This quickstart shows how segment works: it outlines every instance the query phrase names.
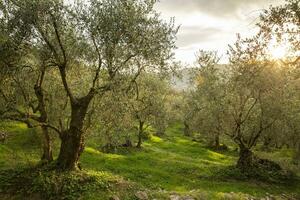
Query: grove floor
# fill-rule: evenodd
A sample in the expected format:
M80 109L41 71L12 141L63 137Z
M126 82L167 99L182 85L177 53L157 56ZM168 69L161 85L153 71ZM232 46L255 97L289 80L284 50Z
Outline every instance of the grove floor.
M203 199L227 199L226 194L237 194L237 199L242 199L243 195L250 195L256 197L262 197L268 194L276 195L287 194L291 194L300 195L300 187L299 183L288 185L266 183L253 180L237 180L231 179L225 180L216 178L215 174L226 168L234 165L237 159L238 153L233 150L221 153L213 151L205 147L205 145L191 140L190 138L183 136L182 126L178 123L168 128L165 137L151 136L150 140L144 142L142 150L133 148L114 154L106 154L99 151L96 145L87 146L81 158L81 164L84 169L89 171L102 172L107 173L133 183L138 189L143 188L153 194L157 199L161 198L163 199L173 193L184 195L202 194ZM14 168L19 168L29 166L34 166L39 160L41 149L39 139L35 131L27 129L24 124L5 123L1 127L10 133L8 139L4 144L0 144L0 170ZM262 155L273 158L285 163L290 161L286 158L288 153L284 152L262 153ZM102 199L96 194L91 194L88 199Z

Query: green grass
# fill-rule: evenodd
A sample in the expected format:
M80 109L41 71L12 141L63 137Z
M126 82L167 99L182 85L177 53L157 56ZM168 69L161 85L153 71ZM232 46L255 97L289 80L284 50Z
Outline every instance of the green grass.
M34 166L39 162L40 158L41 144L40 146L41 141L40 137L34 129L28 129L26 125L21 123L5 122L7 123L0 123L0 127L5 130L8 134L7 140L2 144L0 144L0 169L21 168L27 166Z
M234 199L243 199L243 195L250 195L260 197L265 196L267 193L276 195L283 193L300 195L300 187L299 183L293 184L273 184L251 180L217 179L215 174L234 165L237 159L237 152L226 152L220 153L207 149L204 144L193 141L189 138L182 135L182 126L179 124L174 124L168 128L166 135L162 138L152 136L148 141L144 142L142 149L123 149L117 154L106 154L98 151L96 143L90 142L91 145L87 147L80 160L82 167L89 173L105 173L131 184L135 185L136 190L149 190L153 198L162 199L169 199L169 195L174 192L181 194L188 194L199 198L210 199L227 199L226 195L232 192L236 195ZM26 166L35 164L39 161L40 153L39 137L37 131L29 131L24 125L18 124L6 124L4 128L10 132L11 136L5 144L0 144L0 169L6 169ZM282 160L286 163L291 161L286 159L291 153L283 149L283 152L260 153L262 156L270 158L275 155L278 160ZM125 190L119 193L120 187L116 187L107 194L117 194L123 196L128 196L128 200L132 198L128 192L135 193L131 190ZM86 194L85 199L99 199L99 193L108 193L100 189L99 191ZM108 199L108 196L104 197L101 199Z
M277 194L283 191L293 192L296 187L277 185L273 186L265 183L234 181L230 180L226 181L215 180L209 179L218 171L224 168L234 165L237 159L234 153L223 154L215 152L205 148L205 146L193 141L186 137L182 136L182 127L177 125L168 129L164 139L153 136L150 141L145 142L141 151L133 150L130 152L118 155L114 154L104 154L92 148L87 148L81 159L83 166L88 169L109 171L116 174L138 183L148 188L155 189L162 189L184 193L194 190L200 189L209 193L230 192L240 192L262 197L267 192ZM299 190L294 192L300 193Z

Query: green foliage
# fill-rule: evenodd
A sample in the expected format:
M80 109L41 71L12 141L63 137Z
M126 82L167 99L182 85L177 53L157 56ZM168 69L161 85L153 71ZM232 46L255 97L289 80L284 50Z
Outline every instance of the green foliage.
M0 193L4 194L15 193L29 197L33 195L38 195L42 199L47 199L51 200L58 199L62 199L71 200L94 193L103 191L103 192L111 190L116 185L114 184L123 183L128 189L132 186L121 179L122 178L113 175L106 172L87 171L67 172L63 172L50 170L46 168L34 168L30 169L23 169L18 171L12 170L1 171L0 175L1 179L0 184Z
M263 165L259 165L255 168L251 168L251 169L247 171L243 171L240 169L234 166L230 166L220 170L213 175L216 179L227 180L233 180L246 181L248 180L259 181L272 184L285 184L291 187L295 187L296 184L297 186L296 175L291 172L278 170L278 169L271 168L267 168Z

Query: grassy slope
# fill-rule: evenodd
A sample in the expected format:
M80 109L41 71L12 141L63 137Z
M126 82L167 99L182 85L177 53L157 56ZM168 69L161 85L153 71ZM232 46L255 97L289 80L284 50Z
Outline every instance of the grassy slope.
M4 130L8 133L8 137L4 144L0 144L0 169L21 168L27 166L34 166L40 159L40 153L41 149L40 144L40 138L36 131L31 129L30 131L25 124L15 123L0 123L0 130Z
M143 145L143 149L139 150L133 149L117 154L105 154L98 151L95 146L91 146L87 147L81 159L82 166L91 173L101 171L121 180L125 180L136 185L135 188L145 188L152 191L150 193L157 198L168 195L172 192L187 194L198 193L204 194L207 199L223 199L223 193L227 193L232 192L250 194L256 196L263 196L267 192L271 194L290 193L295 193L300 194L300 187L284 185L273 185L252 181L235 181L231 180L225 181L212 178L215 173L220 170L234 164L237 158L234 152L222 154L207 149L202 145L187 138L182 135L182 127L179 125L174 125L168 129L165 138L153 137ZM39 140L35 131L28 131L25 126L13 124L4 128L13 133L5 144L0 144L0 169L22 167L36 164L39 160ZM105 193L102 190L97 193L89 194L83 199L101 199L100 192ZM109 193L116 193L122 195L117 191L112 191ZM104 200L108 197L101 196Z

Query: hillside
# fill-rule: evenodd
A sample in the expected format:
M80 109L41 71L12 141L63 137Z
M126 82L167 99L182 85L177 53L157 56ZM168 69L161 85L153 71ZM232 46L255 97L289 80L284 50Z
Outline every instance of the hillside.
M186 67L188 68L185 68L178 70L176 75L173 74L171 78L171 86L175 89L180 91L183 90L187 91L188 90L191 88L191 81L194 74L195 76L195 71L199 70L199 69L191 67ZM224 64L217 64L216 67L221 71L225 71L226 68L228 68L228 65Z
M161 138L153 136L144 144L142 149L121 149L119 153L113 154L106 154L98 151L94 141L90 141L81 159L81 165L85 173L93 176L100 181L103 187L101 189L84 191L79 194L80 199L97 199L101 200L112 199L150 199L190 199L247 199L262 198L267 196L276 199L295 199L299 198L300 192L299 181L286 183L251 180L241 177L231 177L230 172L231 166L235 164L237 157L237 153L233 149L225 152L217 152L207 149L204 144L193 141L189 138L183 136L182 131L182 127L179 123L168 128L165 136ZM38 163L39 159L38 150L40 147L35 131L27 129L23 124L7 124L3 127L9 132L8 140L4 143L0 145L0 165L2 181L5 173L8 169L20 169L32 167ZM265 155L285 163L290 161L280 159L285 157L288 152L286 149L281 151L270 153L264 153ZM1 192L6 199L23 199L23 196L13 193L8 194L4 190L4 182L1 182ZM28 199L44 199L33 192L28 194ZM66 199L77 199L78 195L73 198L66 196Z

